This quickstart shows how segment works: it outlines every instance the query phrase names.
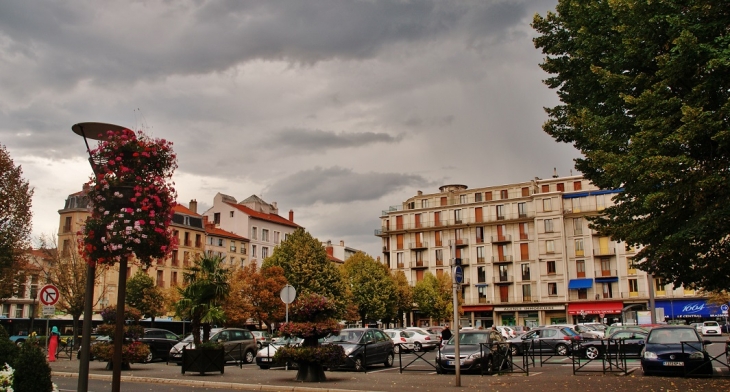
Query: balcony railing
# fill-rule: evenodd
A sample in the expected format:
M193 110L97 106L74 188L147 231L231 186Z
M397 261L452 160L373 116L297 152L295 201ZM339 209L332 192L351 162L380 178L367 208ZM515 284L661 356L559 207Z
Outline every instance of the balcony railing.
M384 252L389 252L390 250L388 246L383 246L382 249L383 252L386 253Z
M375 229L373 233L377 236L382 236L387 235L391 232L420 230L439 227L460 226L479 223L501 222L504 221L533 219L535 215L533 211L525 214L507 213L496 215L483 216L480 220L475 216L463 217L460 219L443 219L436 221L403 222L399 224L391 222L390 226L381 226L381 229Z
M513 276L509 275L500 275L498 276L493 276L493 283L497 284L502 283L512 283L513 281Z
M616 254L615 249L616 248L602 249L598 248L600 249L593 249L593 255L596 256L611 256Z
M454 245L458 247L468 246L470 244L469 243L468 239L464 238L460 238L462 239L458 239L450 240L449 243L450 245Z
M499 235L495 236L491 236L491 242L494 243L505 243L512 242L512 236L510 235Z
M467 264L468 266L470 262L469 258L461 258L461 265L466 266Z
M429 264L426 260L420 260L416 261L411 261L411 268L428 268Z
M476 260L477 264L485 264L485 262L486 258L484 257L477 257Z
M397 268L399 269L403 269L405 268L405 264L403 263L397 263Z
M443 266L444 264L444 263L443 259L439 260L438 258L436 261L436 266Z
M415 242L413 243L409 243L409 249L424 249L429 247L429 243L427 242Z
M492 263L497 263L495 264L502 263L509 263L513 262L513 257L510 255L505 255L501 256L492 256Z
M69 225L64 225L62 231L63 233L67 233L71 232L71 226Z
M613 277L618 276L617 271L618 270L596 270L595 272L595 276L598 277Z
M191 241L189 240L184 240L184 246L186 247L190 247L191 245Z

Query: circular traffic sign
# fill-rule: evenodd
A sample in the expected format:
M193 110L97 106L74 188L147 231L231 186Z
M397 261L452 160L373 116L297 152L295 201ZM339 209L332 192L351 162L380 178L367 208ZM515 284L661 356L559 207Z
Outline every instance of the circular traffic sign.
M58 289L55 285L47 284L39 291L40 301L43 305L51 306L56 304L60 298L60 294Z
M282 301L286 304L289 304L293 302L296 297L296 289L292 286L288 284L283 287L280 293L280 297Z
M724 305L721 305L721 308L722 312L728 312L729 308L730 307L726 304L722 304Z
M462 267L457 265L457 266L454 267L454 277L455 281L457 284L461 284L463 281L464 276L463 275L463 271Z

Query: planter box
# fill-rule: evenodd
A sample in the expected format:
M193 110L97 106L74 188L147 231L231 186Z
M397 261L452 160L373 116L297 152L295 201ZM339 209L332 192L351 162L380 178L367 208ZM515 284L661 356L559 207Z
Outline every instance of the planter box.
M223 348L217 349L190 349L184 348L182 354L181 370L184 375L186 371L203 373L210 372L215 372L219 371L223 375L225 364L225 352Z

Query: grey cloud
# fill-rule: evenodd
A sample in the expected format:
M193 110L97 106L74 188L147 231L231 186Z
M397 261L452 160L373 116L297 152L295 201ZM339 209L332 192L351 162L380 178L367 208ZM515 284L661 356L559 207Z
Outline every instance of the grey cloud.
M429 181L418 175L394 173L356 173L349 169L338 167L325 168L317 167L313 169L301 171L280 179L267 190L270 200L279 200L283 204L294 204L302 206L313 205L317 203L345 203L378 199L383 196L402 188L428 185Z
M278 144L280 146L291 148L306 152L316 152L336 148L345 148L362 147L370 144L381 143L398 143L403 139L403 135L393 136L385 133L365 132L358 132L350 133L325 131L313 129L287 129L277 133L271 138L271 142Z

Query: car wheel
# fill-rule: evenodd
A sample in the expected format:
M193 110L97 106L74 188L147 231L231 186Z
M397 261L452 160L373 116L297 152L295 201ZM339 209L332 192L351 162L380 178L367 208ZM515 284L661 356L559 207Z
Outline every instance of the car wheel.
M150 350L150 352L145 358L143 361L145 363L149 363L153 361L154 357L152 352Z
M392 367L394 362L394 355L393 353L389 353L385 360L384 365L386 367Z
M489 356L484 361L482 365L485 368L483 369L487 374L491 374L497 371L494 369L494 362L493 357Z
M396 344L393 349L393 350L395 354L399 354L400 352L400 344Z
M244 361L246 364L250 364L254 362L255 358L255 355L253 351L249 350L248 352L247 350L244 356Z
M596 359L600 357L600 351L597 347L590 346L586 348L585 353L585 357L588 359L592 360Z
M418 352L422 351L422 346L420 342L415 342L414 347L414 351Z
M259 342L257 344L257 349L260 350L263 348L263 344Z
M562 344L558 344L555 348L556 354L562 356L566 356L568 352L568 349L566 345Z
M365 366L362 357L359 356L354 359L354 366L356 371L361 372L365 370Z
M436 370L437 374L446 374L445 368L444 370L437 362Z

